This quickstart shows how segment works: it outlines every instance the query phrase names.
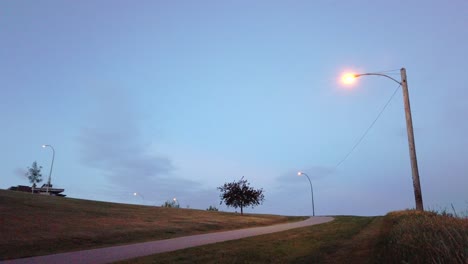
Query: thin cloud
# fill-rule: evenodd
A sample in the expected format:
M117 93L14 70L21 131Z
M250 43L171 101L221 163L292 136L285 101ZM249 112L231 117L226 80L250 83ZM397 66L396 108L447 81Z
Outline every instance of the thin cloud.
M161 182L161 178L166 178L174 168L170 159L160 154L156 154L151 151L150 144L146 144L139 123L139 115L137 114L136 107L132 105L130 97L123 90L113 89L111 98L107 97L105 92L96 96L97 100L97 107L91 112L88 124L82 128L78 138L81 160L82 164L91 168L96 169L106 176L111 184L118 186L125 187L125 189L138 191L145 188L145 186L154 186Z
M16 177L23 180L27 180L27 178L26 174L27 170L23 168L15 168L13 172Z
M160 205L176 196L183 206L207 207L216 196L212 191L205 188L199 182L175 176L176 169L171 159L167 156L155 151L156 147L145 136L140 122L140 116L137 112L137 107L132 104L131 97L121 90L112 89L112 98L107 98L106 93L97 96L97 107L91 112L88 124L82 128L78 137L80 152L81 163L87 167L95 169L99 173L97 177L104 176L109 185L100 187L103 197L107 195L120 202L129 202L138 203L142 202L147 205ZM135 197L134 193L141 194Z
M169 174L173 168L172 164L169 158L162 156L157 156L149 152L149 148L135 142L138 135L130 132L125 125L120 131L111 131L101 132L106 128L83 129L79 140L82 147L81 152L82 163L87 166L103 171L114 182L120 183L126 186L131 185L136 181L150 181L152 178L159 177Z

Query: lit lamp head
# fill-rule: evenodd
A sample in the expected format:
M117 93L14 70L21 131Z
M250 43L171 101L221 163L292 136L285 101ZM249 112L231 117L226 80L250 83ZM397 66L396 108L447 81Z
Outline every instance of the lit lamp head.
M349 85L353 84L356 80L357 77L359 77L359 75L352 73L345 73L346 74L343 74L341 79L342 81L342 83L346 84L344 85Z
M301 176L303 174L300 170L297 174L299 176Z

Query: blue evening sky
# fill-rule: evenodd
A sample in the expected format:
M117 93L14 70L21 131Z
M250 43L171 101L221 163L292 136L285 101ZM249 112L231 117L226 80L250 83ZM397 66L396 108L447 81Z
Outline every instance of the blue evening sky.
M462 0L436 1L180 1L4 0L0 2L0 110L2 149L0 153L0 188L30 184L23 174L35 160L43 167L43 179L47 181L52 157L51 148L42 149L41 144L50 144L57 150L51 179L53 186L63 188L69 197L158 206L176 196L182 207L205 209L213 204L227 211L235 211L219 204L218 186L245 176L253 187L265 189L266 203L247 212L299 215L311 215L311 198L309 182L296 174L299 169L308 173L313 183L316 215L339 214L374 215L415 207L401 88L364 139L344 162L337 166L366 130L398 86L389 79L375 76L361 77L351 88L340 84L340 75L347 70L358 72L392 71L387 73L399 80L399 69L404 66L407 71L423 197L426 209L450 209L452 204L459 212L468 209L468 121L468 90L466 79L468 67L468 2Z

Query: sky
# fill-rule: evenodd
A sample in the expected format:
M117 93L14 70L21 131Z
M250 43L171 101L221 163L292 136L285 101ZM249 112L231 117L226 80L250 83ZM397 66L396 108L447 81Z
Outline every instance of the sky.
M264 188L264 204L245 212L288 215L312 215L309 180L296 174L299 170L308 173L312 182L316 215L382 215L388 212L415 207L402 92L397 83L383 77L362 75L352 87L339 83L343 72L365 73L382 72L400 81L400 68L406 67L423 200L426 209L468 211L468 121L468 89L466 80L468 65L468 2L463 0L441 1L202 1L56 0L5 0L0 2L0 111L2 150L0 154L0 188L30 184L24 174L34 161L41 165L44 183L49 176L53 149L40 147L48 143L56 149L51 181L54 187L63 188L67 197L157 206L176 197L182 208L207 209L211 204L223 211L236 211L221 204L217 187L245 176L253 188ZM396 94L360 143L350 152L396 90Z

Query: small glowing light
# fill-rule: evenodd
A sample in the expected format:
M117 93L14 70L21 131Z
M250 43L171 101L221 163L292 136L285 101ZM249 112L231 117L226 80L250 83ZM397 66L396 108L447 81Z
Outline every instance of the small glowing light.
M175 198L173 198L173 201L177 201L177 199Z
M297 174L299 176L303 175L301 174L303 173L299 171Z
M135 193L133 193L134 196L138 196L137 195L136 191Z
M43 148L47 147L45 146L47 145L42 145Z
M354 83L356 79L356 74L352 73L347 73L342 76L342 82L345 84L349 85Z

